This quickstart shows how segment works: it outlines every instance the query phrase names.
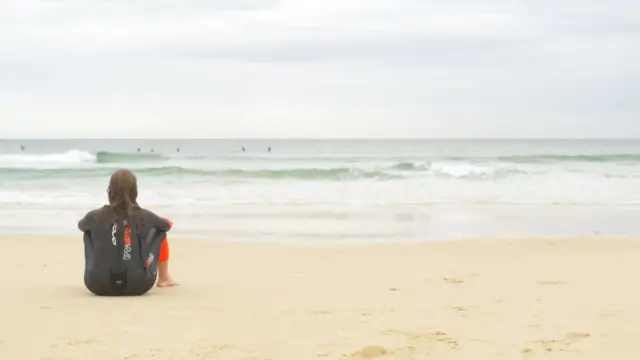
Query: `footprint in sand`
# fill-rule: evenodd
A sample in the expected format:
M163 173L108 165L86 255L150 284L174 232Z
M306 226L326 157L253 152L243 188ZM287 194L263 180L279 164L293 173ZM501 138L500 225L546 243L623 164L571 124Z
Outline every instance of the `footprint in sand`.
M383 347L381 346L365 346L359 351L352 354L352 357L357 358L363 358L368 359L383 356L389 353L390 352Z
M583 339L587 338L591 336L589 333L581 332L569 332L565 335L565 339L570 340L576 340Z
M444 278L444 281L449 284L459 284L464 283L464 280L462 280L457 278L453 278L447 277L449 278Z
M426 334L426 338L431 341L441 342L449 344L452 348L456 348L458 345L458 341L452 337L447 334L439 331L434 333L428 334Z
M560 339L542 340L536 341L536 343L540 344L545 351L550 352L555 350L566 351L573 351L568 348L576 342L587 338L591 336L589 333L581 332L567 332L564 337Z
M556 346L560 346L560 341L556 340L540 340L536 342L543 348L541 349L545 350L547 352L552 352Z
M457 340L446 333L441 331L437 331L432 333L418 333L394 330L388 330L383 333L389 335L402 335L406 337L414 343L414 345L423 345L432 346L438 344L447 344L450 349L455 349L459 345Z

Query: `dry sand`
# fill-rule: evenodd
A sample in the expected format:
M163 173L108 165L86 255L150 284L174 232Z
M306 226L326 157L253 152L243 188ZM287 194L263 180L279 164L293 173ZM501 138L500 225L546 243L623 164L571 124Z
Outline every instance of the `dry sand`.
M335 246L235 244L171 238L173 275L182 285L176 288L153 289L147 296L132 298L101 298L89 294L82 285L83 251L81 238L0 237L2 285L0 301L0 360L54 359L292 359L460 359L471 360L498 359L639 359L640 349L635 347L640 331L640 241L601 239L502 241L464 241L451 243Z

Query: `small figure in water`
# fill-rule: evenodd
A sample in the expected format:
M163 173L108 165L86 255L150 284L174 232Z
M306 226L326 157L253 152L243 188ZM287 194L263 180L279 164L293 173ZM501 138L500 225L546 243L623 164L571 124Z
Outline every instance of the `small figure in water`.
M271 147L268 147L268 152L271 152Z
M154 152L154 149L150 149L151 152Z
M21 144L21 151L23 151L24 153L25 149L25 148L23 144Z
M180 152L180 148L176 148L178 149L175 151Z
M246 150L245 146L242 146L242 151L245 152Z
M141 149L139 148L137 148L137 152L141 152Z

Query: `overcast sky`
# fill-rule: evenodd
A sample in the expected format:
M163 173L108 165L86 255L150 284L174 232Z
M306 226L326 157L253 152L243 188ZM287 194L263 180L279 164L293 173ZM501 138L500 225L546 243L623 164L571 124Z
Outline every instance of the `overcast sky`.
M293 1L263 0L108 0L0 0L0 137L211 137L215 138L290 137L454 138L459 137L640 137L640 0L511 0L299 0Z

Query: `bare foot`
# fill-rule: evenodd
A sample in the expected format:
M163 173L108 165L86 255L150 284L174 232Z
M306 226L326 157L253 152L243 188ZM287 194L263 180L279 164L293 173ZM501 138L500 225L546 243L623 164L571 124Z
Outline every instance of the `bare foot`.
M171 278L165 278L167 279L162 279L158 280L156 287L170 287L180 285Z

